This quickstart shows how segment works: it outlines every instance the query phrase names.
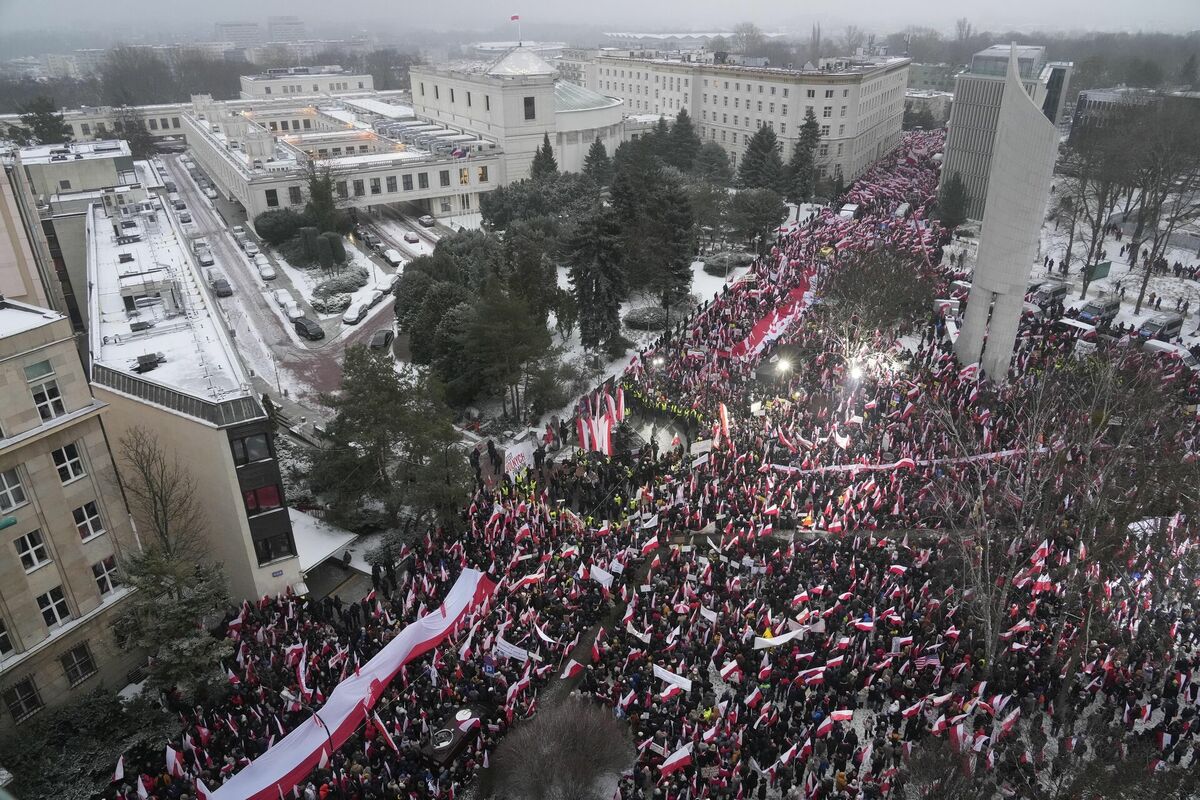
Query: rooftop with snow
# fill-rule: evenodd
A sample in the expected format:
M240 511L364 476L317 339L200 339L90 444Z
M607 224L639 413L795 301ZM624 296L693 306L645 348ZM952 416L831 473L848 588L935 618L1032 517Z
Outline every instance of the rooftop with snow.
M72 142L48 145L38 145L21 149L20 157L24 165L43 164L59 161L93 159L108 159L131 155L128 143L123 140L98 140L86 142Z
M127 210L118 208L108 211L102 203L91 205L86 220L88 277L91 284L89 345L92 363L214 403L252 394L232 343L221 324L199 267L192 256L190 244L165 210L159 197Z

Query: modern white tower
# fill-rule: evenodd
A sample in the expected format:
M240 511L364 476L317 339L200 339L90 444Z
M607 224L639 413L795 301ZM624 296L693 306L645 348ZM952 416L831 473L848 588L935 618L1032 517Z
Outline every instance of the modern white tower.
M956 354L964 365L980 361L985 374L996 382L1005 382L1010 364L1018 325L1047 202L1057 150L1057 130L1022 86L1014 45L1010 55L993 148L980 243L963 328L956 344Z

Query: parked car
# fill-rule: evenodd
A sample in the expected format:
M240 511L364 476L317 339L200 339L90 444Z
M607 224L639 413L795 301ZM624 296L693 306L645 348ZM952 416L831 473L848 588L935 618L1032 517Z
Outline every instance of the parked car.
M408 231L403 236L403 240L407 243L414 244L418 244L420 241L420 237L414 232Z
M245 237L246 235L246 231L244 227L240 225L236 225L231 228L231 231L234 236L238 238Z
M1183 323L1183 317L1177 313L1162 313L1154 316L1142 324L1138 332L1139 336L1143 339L1152 339L1167 342L1179 336Z
M217 192L212 187L206 187L203 191L204 195L211 200L216 200L218 196Z
M210 266L214 264L215 260L210 249L206 247L200 247L196 251L197 260L201 266Z
M293 301L289 301L282 307L289 320L295 320L303 317L305 312Z
M268 262L259 264L257 259L255 263L260 278L266 281L273 280L278 276L272 265Z
M1110 325L1120 311L1121 303L1119 297L1109 297L1107 298L1098 298L1087 303L1079 312L1079 320L1101 327Z
M174 209L178 211L185 210L187 207L185 202L176 198L172 203Z
M1187 368L1194 372L1200 371L1200 361L1185 347L1171 343L1152 339L1145 342L1142 347L1148 353L1169 355L1180 359Z
M178 214L178 218L181 224L191 224L193 220L191 216L188 212L182 212Z
M166 190L169 194L177 192L177 185L172 181L164 181L164 186Z
M423 215L418 218L418 224L424 227L434 227L436 223L434 218L429 215Z
M212 282L212 287L217 297L227 297L232 296L233 290L227 279L223 278L220 278Z
M300 316L292 321L297 334L304 338L311 340L319 340L324 338L325 334L321 326L314 321L304 316Z
M281 308L285 308L289 304L295 304L295 301L289 290L280 288L278 289L272 290L271 295L276 304Z
M387 289L387 293L394 293L400 281L401 273L397 272L389 277Z
M362 234L363 241L370 249L377 250L382 247L382 241L378 236L371 232L367 231Z
M390 329L380 329L373 334L370 340L369 349L374 350L387 350L391 345L394 338L394 332Z
M347 325L354 325L361 321L365 316L369 306L367 302L359 300L352 303L345 312L342 319L343 323Z
M382 258L390 265L395 268L399 268L404 262L404 260L400 253L394 249L388 248L382 254Z
M246 254L252 258L261 252L258 246L251 240L248 239L243 242L243 249Z
M384 290L376 288L372 290L367 302L368 307L373 307L379 303L386 294Z

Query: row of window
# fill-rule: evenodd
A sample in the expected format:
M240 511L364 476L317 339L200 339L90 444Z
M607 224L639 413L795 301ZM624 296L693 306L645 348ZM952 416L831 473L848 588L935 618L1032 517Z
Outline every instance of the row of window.
M278 87L281 94L298 94L303 93L303 84L286 84ZM336 91L348 91L350 84L346 81L331 82L328 85L327 91L331 92ZM268 95L272 94L272 86L268 85L264 87L264 94ZM318 84L312 84L312 92L316 93L320 91ZM357 81L357 89L365 89L363 81Z
M304 118L293 120L269 120L267 123L271 131L290 131L311 130L311 118Z
M158 118L148 117L141 120L143 125L151 130L169 130L181 128L180 116ZM79 136L92 136L92 126L89 122L77 123ZM104 136L109 133L106 123L98 120L95 124L95 136Z
M534 119L534 114L533 97L525 97L525 118L528 120ZM473 96L471 91L465 91L465 105L469 108L473 108ZM452 105L457 102L456 90L452 87L449 87L449 100ZM485 112L490 112L490 95L484 94L484 108ZM435 100L440 100L440 85L436 84L433 87L433 95ZM419 88L420 96L426 96L426 90L424 82L419 82Z
M681 88L686 88L690 86L690 79L686 77L668 75L664 81L662 76L658 74L654 74L653 79L655 83L662 83L672 89ZM615 77L626 78L626 70L613 68L604 68L602 74L611 77ZM644 74L640 71L629 70L628 78L638 80L650 80L651 73L647 72Z
M4 702L15 721L20 722L30 717L44 706L33 677L28 676L3 690ZM60 657L60 663L71 686L76 686L97 672L97 667L87 642L83 642Z
M414 187L413 174L393 175L348 181L338 181L334 186L339 198L360 197L369 195L392 194L398 192L398 185L405 192L412 191ZM301 187L293 186L289 188L289 204L297 206L304 204ZM460 167L457 176L458 186L467 187L471 185L470 167ZM266 189L265 194L266 206L271 207L278 207L280 203L277 189ZM490 179L489 167L485 165L475 166L477 183L488 183ZM416 173L416 184L418 189L425 190L430 188L429 172ZM450 188L453 184L451 170L439 170L439 186Z

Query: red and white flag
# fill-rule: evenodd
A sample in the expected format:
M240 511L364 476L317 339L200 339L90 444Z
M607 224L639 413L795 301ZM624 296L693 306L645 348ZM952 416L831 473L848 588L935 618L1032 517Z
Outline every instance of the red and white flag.
M123 780L124 776L124 759L123 754L119 757L111 782L114 783Z
M689 765L692 760L692 749L693 745L690 741L688 744L671 754L663 763L660 768L660 772L661 776L665 777Z
M574 659L570 659L562 673L560 679L564 680L571 679L579 675L584 670L584 665Z

